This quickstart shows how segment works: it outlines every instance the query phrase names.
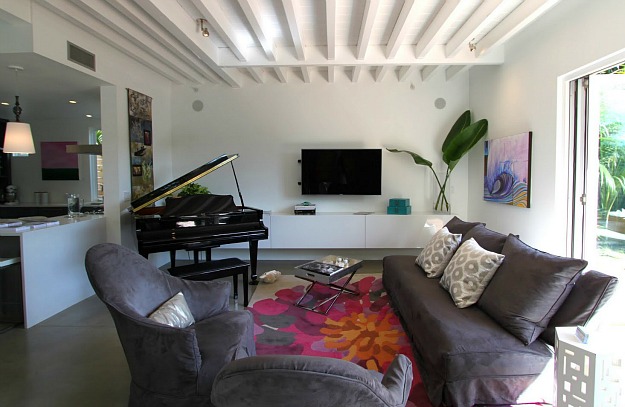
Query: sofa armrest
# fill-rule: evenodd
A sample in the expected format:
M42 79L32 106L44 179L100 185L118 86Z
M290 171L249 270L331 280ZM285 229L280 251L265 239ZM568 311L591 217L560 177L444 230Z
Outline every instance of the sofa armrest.
M406 405L412 381L412 369L410 360L403 355L398 355L381 382L376 373L367 370L354 363L342 360L322 357L273 355L251 357L233 361L221 370L214 381L211 398L212 403L218 407L240 407L252 405L263 406L290 406L295 405L299 407L336 406L366 406L397 407Z

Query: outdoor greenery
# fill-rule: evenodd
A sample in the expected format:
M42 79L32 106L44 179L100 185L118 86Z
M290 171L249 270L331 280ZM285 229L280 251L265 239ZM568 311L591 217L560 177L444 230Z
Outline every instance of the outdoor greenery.
M432 162L424 158L418 154L408 150L388 149L388 151L396 153L402 152L411 155L415 164L429 167L435 178L439 188L439 192L434 207L435 210L441 210L450 211L450 206L445 193L450 176L453 170L463 156L481 139L485 136L488 126L488 122L485 118L472 123L470 110L467 110L460 116L450 130L442 145L442 158L447 166L444 179L442 183L433 167Z
M622 118L615 115L602 103L600 110L599 158L599 219L607 226L610 211L625 208L625 131ZM625 74L625 65L620 65L604 72L604 74Z

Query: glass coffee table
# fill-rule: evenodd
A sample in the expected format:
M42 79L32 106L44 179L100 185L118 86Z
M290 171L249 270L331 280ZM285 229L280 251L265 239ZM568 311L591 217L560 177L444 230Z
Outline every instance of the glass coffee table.
M303 295L294 305L304 309L322 314L327 314L341 294L345 292L357 296L359 292L347 288L347 286L356 272L362 265L362 260L338 256L330 255L321 259L309 262L295 267L295 276L301 279L311 282ZM308 307L300 304L306 296L316 284L330 288L338 292L320 302L312 307ZM330 303L328 307L323 311L319 308L328 303ZM342 284L335 284L342 279Z

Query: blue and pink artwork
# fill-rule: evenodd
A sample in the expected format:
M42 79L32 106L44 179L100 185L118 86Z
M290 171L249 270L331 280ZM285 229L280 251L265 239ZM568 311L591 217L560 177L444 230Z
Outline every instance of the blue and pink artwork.
M531 142L532 132L527 132L512 136L485 141L484 158L484 200L526 208L530 207Z

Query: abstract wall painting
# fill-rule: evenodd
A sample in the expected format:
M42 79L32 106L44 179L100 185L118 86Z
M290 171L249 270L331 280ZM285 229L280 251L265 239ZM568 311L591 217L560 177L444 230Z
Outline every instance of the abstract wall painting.
M129 135L130 141L131 175L131 200L134 200L154 190L153 167L152 106L152 98L128 88Z
M526 208L530 208L531 148L532 132L526 132L517 135L496 139L486 140L484 152L484 200Z
M79 180L79 176L78 155L74 153L66 153L66 145L74 145L79 144L75 141L61 141L59 142L41 142L41 160L42 180Z

